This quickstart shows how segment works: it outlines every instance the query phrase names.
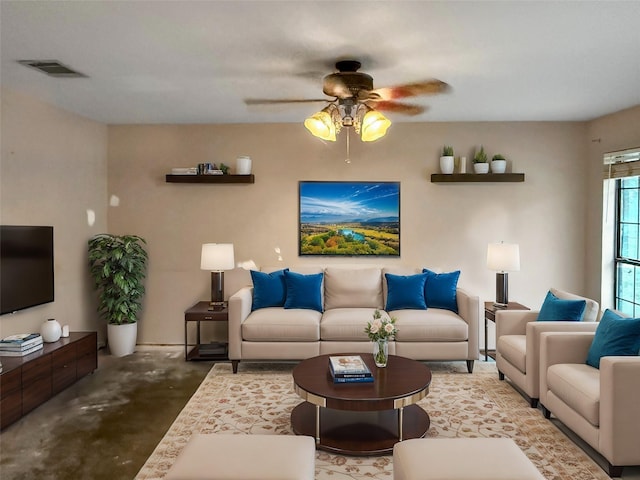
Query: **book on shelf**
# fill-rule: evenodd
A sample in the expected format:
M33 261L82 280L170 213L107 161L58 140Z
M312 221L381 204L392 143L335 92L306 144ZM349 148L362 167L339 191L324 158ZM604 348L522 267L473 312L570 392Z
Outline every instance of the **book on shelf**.
M350 356L329 356L331 373L334 378L344 378L348 379L351 378L355 379L360 378L368 378L372 377L371 371L369 369L366 364L359 355L354 355Z
M0 356L22 356L30 354L43 349L43 343L33 345L28 348L20 350L6 350L0 349Z
M43 337L38 333L33 333L29 334L19 334L13 335L6 337L0 341L0 349L4 349L17 350L28 348L43 343Z

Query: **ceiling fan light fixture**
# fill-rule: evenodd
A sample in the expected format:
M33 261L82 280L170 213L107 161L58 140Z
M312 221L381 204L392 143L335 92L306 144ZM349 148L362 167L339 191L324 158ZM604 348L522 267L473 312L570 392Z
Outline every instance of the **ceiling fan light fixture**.
M391 123L392 122L381 113L368 107L367 110L362 119L361 126L361 140L365 142L374 141L384 136Z
M336 141L336 127L333 113L334 105L330 105L322 110L310 116L304 121L304 125L309 131L313 135L324 140L332 141Z

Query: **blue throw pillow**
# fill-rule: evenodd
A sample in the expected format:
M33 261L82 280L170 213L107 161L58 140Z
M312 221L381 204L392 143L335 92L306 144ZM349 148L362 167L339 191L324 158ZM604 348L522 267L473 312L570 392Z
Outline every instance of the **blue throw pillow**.
M537 321L581 321L586 307L586 300L572 300L560 299L554 295L551 291L549 291L538 314Z
M405 309L415 309L426 310L427 306L425 302L424 289L427 276L425 273L407 276L395 275L387 273L385 275L387 283L387 298L385 311L389 311Z
M425 299L427 308L437 308L446 309L458 313L457 298L457 285L460 274L460 270L446 273L436 273L427 269L423 269L423 273L427 274L425 289Z
M252 311L262 308L271 307L283 307L286 297L286 287L284 273L288 268L270 273L266 273L252 270L250 271L253 284L253 292Z
M321 291L322 287L323 273L307 275L287 271L285 271L286 293L286 298L284 305L284 309L309 309L323 312Z
M601 358L607 356L635 356L640 354L640 317L635 319L622 317L607 308L604 313L599 323L587 357L586 363L595 368L599 368Z

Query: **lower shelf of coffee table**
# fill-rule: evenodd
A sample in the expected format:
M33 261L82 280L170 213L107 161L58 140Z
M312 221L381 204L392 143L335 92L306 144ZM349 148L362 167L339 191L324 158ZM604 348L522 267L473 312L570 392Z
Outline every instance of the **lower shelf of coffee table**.
M394 446L398 441L398 410L389 410L368 412L335 410L326 408L320 408L320 442L315 446L319 449L341 454L361 456L391 454ZM429 416L422 408L416 405L410 405L404 408L403 439L421 438L425 436L430 424ZM316 406L304 401L293 409L291 416L291 421L294 433L315 437L316 429Z

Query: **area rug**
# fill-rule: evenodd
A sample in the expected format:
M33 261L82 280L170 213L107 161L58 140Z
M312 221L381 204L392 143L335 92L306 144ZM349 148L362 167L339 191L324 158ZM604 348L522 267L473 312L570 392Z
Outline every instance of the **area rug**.
M545 420L540 411L529 407L528 402L507 383L498 380L494 364L477 362L474 374L467 374L465 366L451 363L429 363L433 376L429 395L418 404L430 414L431 424L427 437L511 437L548 480L570 479L575 480L609 480L608 476L590 458L550 421ZM193 433L292 435L290 412L302 400L293 392L291 371L294 366L286 364L241 364L240 373L233 375L229 364L216 364L165 435L136 477L136 480L160 479L164 477ZM353 457L316 451L316 480L377 479L392 479L392 456Z

